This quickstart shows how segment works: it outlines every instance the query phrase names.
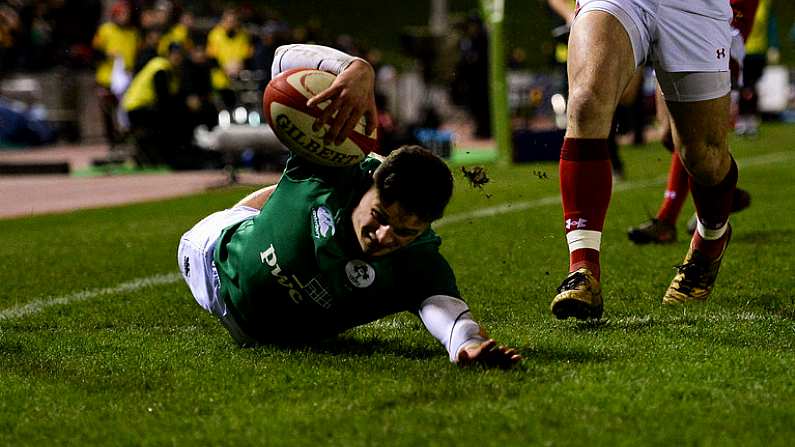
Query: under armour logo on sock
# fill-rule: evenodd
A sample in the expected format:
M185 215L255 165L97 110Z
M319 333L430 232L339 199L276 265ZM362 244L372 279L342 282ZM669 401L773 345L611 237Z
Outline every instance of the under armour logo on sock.
M190 275L190 266L189 257L185 256L183 262L183 269L185 277L189 277Z
M578 229L583 228L585 228L588 221L587 219L580 218L576 220L568 219L566 219L566 229L569 230L574 228Z
M726 56L725 52L725 48L721 48L716 50L717 56L718 59L725 58Z

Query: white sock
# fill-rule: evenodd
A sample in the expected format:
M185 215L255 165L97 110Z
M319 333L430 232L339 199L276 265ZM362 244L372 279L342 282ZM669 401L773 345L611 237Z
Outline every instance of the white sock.
M723 224L720 228L716 229L710 229L705 227L699 218L697 221L697 231L701 238L705 240L716 240L720 239L724 235L727 230L728 226L728 221Z
M600 250L601 240L601 231L585 230L575 230L566 234L566 236L570 253L576 250L583 249L592 249L598 251Z

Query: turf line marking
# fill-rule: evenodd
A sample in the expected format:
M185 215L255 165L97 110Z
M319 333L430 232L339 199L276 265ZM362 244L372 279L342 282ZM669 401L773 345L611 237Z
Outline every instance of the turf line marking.
M560 204L561 200L559 195L540 198L535 200L507 203L468 212L464 212L444 217L433 224L433 228L436 229L459 222L517 212L548 205ZM778 152L749 158L737 161L738 167L744 167L770 164L789 160L795 158L795 154L788 152ZM613 185L613 193L618 192L649 187L665 183L668 175L646 180L621 182Z
M181 279L181 274L177 273L168 273L135 279L121 283L113 287L86 290L58 297L49 297L34 300L24 305L13 307L0 311L0 321L23 317L24 316L38 313L47 308L57 305L65 305L89 300L101 296L112 295L132 292L152 286L168 284L174 283Z
M36 299L23 305L0 310L0 322L37 313L47 308L57 305L65 305L89 300L101 296L132 292L145 288L157 285L171 284L181 280L181 273L169 273L134 279L120 284L114 287L86 290L58 297L51 297ZM462 213L455 214L445 217L434 223L433 227L437 228L456 223L469 220L495 216L560 203L560 196L556 195L528 201L509 203ZM770 164L789 160L795 158L795 154L788 152L779 152L752 157L737 162L740 167ZM662 176L644 181L624 182L614 185L613 192L617 192L657 185L665 182L668 177Z

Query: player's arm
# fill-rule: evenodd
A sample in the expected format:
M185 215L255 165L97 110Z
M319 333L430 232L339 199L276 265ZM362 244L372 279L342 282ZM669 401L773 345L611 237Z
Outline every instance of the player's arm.
M239 201L235 206L245 206L261 210L273 192L276 188L277 184L275 184L260 189L251 193Z
M547 0L549 7L562 18L565 20L567 25L571 25L573 21L575 13L575 9L574 8L569 0Z
M486 337L480 326L474 320L466 303L461 299L444 295L434 295L420 303L419 316L430 333L446 347L450 360L462 367L477 364L486 366L509 367L520 361L521 357L516 351L496 344L495 340Z
M324 137L325 144L341 144L353 129L363 115L365 119L365 133L369 135L375 130L377 123L377 115L374 92L375 73L372 66L366 61L329 47L305 44L293 44L279 47L276 51L272 68L272 78L284 71L295 68L307 68L323 70L338 75L329 88L309 99L307 103L309 107L317 106L326 101L330 101L316 121L315 131L328 123L329 127Z

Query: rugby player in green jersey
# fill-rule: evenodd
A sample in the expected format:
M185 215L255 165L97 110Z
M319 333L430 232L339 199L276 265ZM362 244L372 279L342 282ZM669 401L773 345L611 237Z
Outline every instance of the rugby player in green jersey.
M453 271L439 251L441 240L429 226L441 216L452 194L453 176L444 162L429 151L417 146L407 146L394 151L385 160L372 155L357 165L345 168L322 167L292 155L278 184L254 192L229 209L207 216L182 237L178 251L178 261L184 278L198 304L217 316L240 346L316 341L400 311L416 313L430 333L446 347L451 361L460 365L511 366L520 360L518 353L487 338L460 296ZM339 76L329 89L311 100L328 99L342 112L324 117L336 133L332 138L346 135L352 127L345 117L356 122L362 115L373 126L373 70L367 62L329 48L311 45L291 45L277 49L273 75L291 67L320 67Z

